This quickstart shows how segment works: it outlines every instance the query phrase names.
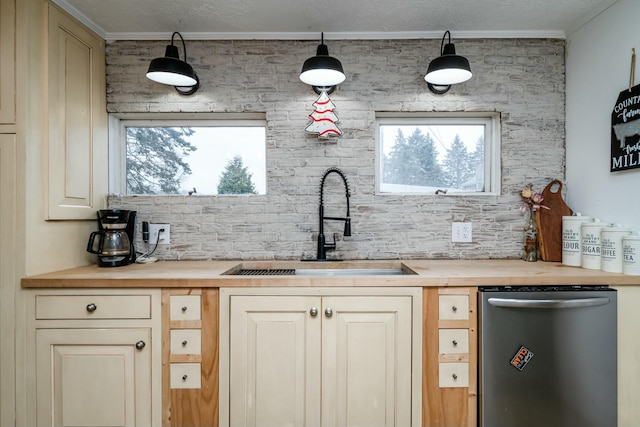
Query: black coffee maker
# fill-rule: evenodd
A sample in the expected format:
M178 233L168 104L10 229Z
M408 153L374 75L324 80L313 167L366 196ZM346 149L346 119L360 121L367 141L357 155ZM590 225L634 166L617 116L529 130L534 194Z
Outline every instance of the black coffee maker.
M99 210L97 213L99 230L91 233L87 246L87 251L98 255L98 265L101 267L115 267L128 265L136 261L136 255L133 243L136 211L113 209Z

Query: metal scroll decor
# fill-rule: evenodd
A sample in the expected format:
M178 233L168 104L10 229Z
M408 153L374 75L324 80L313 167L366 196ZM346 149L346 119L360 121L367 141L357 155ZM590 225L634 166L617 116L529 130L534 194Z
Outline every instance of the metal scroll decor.
M634 86L635 58L635 49L632 49L631 68L630 72L629 89L620 92L611 115L612 128L611 133L611 160L610 171L612 172L636 168L640 167L640 85Z
M339 120L334 112L335 106L328 96L327 92L323 90L317 99L313 104L314 110L309 116L311 121L304 130L309 133L317 134L319 138L327 139L331 137L338 137L343 133L336 124Z

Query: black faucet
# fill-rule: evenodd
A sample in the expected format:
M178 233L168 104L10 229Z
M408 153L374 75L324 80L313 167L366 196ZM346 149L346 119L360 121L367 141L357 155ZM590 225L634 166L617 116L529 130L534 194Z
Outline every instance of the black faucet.
M343 236L351 236L351 223L349 203L349 197L350 197L347 179L343 171L333 166L325 171L322 177L320 187L319 223L319 232L317 244L317 260L326 260L326 251L336 249L336 234L333 235L333 243L326 243L324 232L324 220L345 221ZM323 191L325 180L330 173L337 173L343 180L345 187L346 202L347 208L346 213L346 217L328 217L324 216L323 196Z

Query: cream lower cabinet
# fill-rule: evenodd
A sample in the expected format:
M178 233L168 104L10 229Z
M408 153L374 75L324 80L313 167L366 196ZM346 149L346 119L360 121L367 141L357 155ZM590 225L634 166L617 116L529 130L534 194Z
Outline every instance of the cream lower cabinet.
M420 371L421 335L420 314L420 289L359 289L350 291L345 289L299 290L250 290L245 294L237 294L238 290L221 289L221 425L240 426L416 426L420 425Z
M30 295L28 307L31 314L30 345L34 345L34 360L28 362L35 370L34 419L29 419L28 425L66 427L85 426L138 427L160 425L161 393L160 291L136 293L125 291L88 292L68 291L43 291Z

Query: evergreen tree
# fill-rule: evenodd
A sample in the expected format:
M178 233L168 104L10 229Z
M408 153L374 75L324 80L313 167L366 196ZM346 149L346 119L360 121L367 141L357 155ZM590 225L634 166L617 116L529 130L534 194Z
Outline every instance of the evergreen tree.
M180 189L180 182L185 175L192 174L188 163L182 160L197 149L184 138L190 136L195 132L191 128L139 127L128 127L126 131L126 180L127 194L178 194Z
M396 136L394 147L384 161L384 182L391 184L396 184L422 186L440 186L443 182L443 173L437 159L438 153L434 141L430 134L424 134L419 128L415 128L411 135L405 139L403 132L399 129Z
M218 194L257 194L252 180L252 175L248 172L248 168L244 166L241 156L236 155L233 159L229 161L221 175L218 187Z
M446 186L456 189L462 189L467 181L473 176L473 172L470 166L470 156L466 147L457 134L456 134L450 148L446 151L445 159L443 163L443 167L446 174Z

